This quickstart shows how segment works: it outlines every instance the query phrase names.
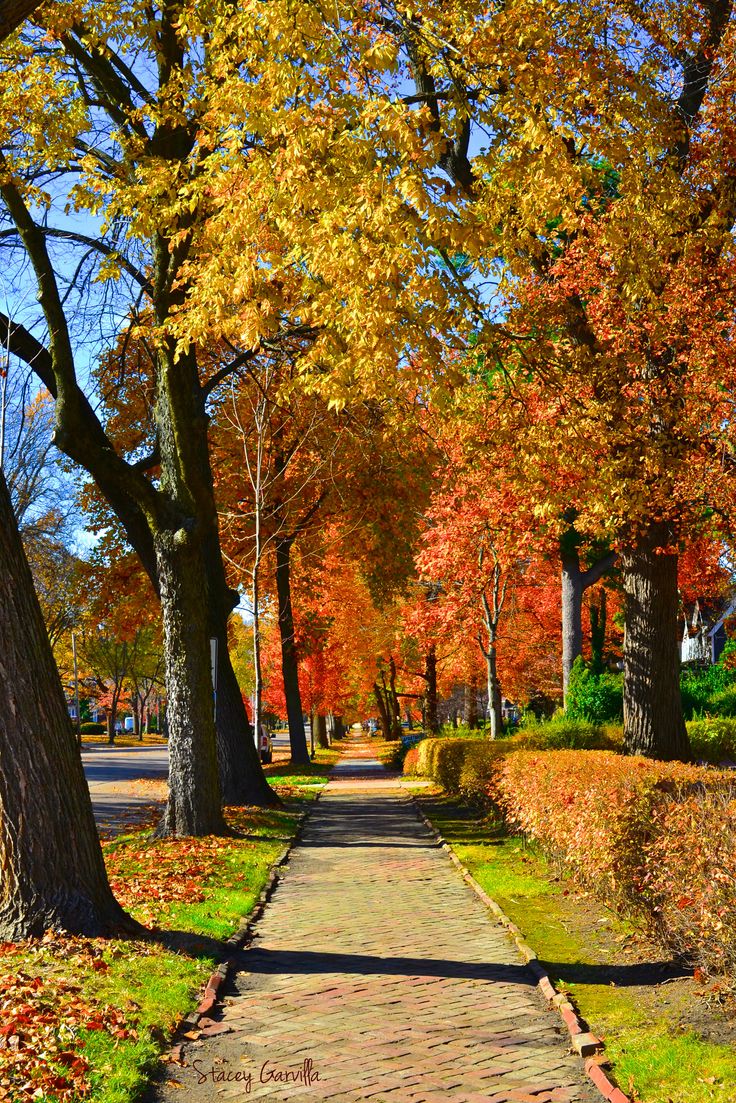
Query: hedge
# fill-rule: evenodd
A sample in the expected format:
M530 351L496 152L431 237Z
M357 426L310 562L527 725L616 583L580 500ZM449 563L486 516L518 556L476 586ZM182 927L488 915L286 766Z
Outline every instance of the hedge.
M85 722L80 725L80 730L81 734L104 734L108 731L104 724L92 722Z
M578 883L618 909L643 917L672 952L685 955L708 971L736 969L736 779L727 771L600 752L553 751L542 753L522 751L501 758L493 771L488 791L502 809L508 824L536 841L549 855L562 861Z
M736 972L736 777L731 771L624 756L607 750L548 750L543 741L553 724L544 724L542 733L529 729L505 740L427 739L407 753L404 772L428 775L450 792L500 809L512 829L521 831L566 868L580 885L618 910L643 918L671 952L687 957L708 972ZM702 721L690 735L698 755L709 739L720 755L736 726L723 728L724 721ZM616 741L616 732L585 737ZM528 746L542 741L541 750Z

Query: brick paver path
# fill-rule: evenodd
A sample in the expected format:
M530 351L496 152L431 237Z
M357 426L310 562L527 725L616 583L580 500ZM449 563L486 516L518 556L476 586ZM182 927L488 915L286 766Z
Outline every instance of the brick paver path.
M588 1081L555 1012L550 1012L505 932L466 885L416 815L404 791L375 762L359 757L364 750L355 739L313 812L305 832L259 925L253 945L239 956L237 973L210 1036L188 1043L184 1067L168 1066L172 1082L159 1093L160 1103L202 1103L206 1100L408 1101L457 1101L461 1103L592 1103L601 1099Z

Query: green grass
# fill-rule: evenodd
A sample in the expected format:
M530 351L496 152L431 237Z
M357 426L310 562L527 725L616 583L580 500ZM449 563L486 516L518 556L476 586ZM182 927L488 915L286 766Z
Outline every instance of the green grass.
M682 982L666 1007L661 1006L662 985L637 985L634 990L611 983L606 963L613 944L617 946L636 936L635 928L590 900L579 904L543 857L527 849L521 839L505 835L500 825L479 821L447 799L423 796L419 799L426 813L483 889L499 904L549 969L554 983L570 992L585 1021L606 1042L606 1050L621 1088L646 1103L732 1103L736 1093L736 1054L731 1046L711 1042L680 1026L689 997Z
M44 1056L40 1064L4 1070L0 1053L0 1079L12 1074L10 1098L37 1103L78 1103L134 1103L159 1064L159 1057L179 1019L193 1007L197 995L217 962L224 957L222 943L252 911L274 863L293 836L308 800L314 799L338 751L327 752L306 772L279 771L271 780L284 779L285 808L274 810L238 809L227 812L239 837L197 840L154 840L142 831L105 843L106 862L117 895L128 911L152 931L148 940L64 938L0 947L0 999L4 975L25 986L23 999L35 1002L36 1013L52 1011L58 1020L46 1026L37 1046ZM66 1073L63 1057L71 1051L88 1062L89 1095L62 1093L53 1087L53 1073ZM43 982L39 990L27 989L36 976ZM87 1029L99 1017L103 1029ZM32 1079L31 1091L23 1088Z

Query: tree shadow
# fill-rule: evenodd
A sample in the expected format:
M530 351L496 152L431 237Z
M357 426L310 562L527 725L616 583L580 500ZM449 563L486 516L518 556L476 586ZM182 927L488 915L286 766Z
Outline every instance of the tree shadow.
M655 986L667 981L692 977L694 971L688 966L673 960L624 964L599 964L559 962L540 960L540 964L553 979L558 979L565 983L583 985L601 985L623 987Z
M366 976L422 977L444 979L462 979L518 985L531 989L536 986L537 980L526 965L491 962L472 962L439 958L401 956L397 957L335 952L300 950L273 950L257 944L240 952L236 959L236 972L251 975L304 975L339 974Z

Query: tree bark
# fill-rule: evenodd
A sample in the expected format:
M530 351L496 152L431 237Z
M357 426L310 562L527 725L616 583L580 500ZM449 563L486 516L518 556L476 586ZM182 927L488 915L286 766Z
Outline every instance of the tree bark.
M604 670L604 658L607 621L607 601L605 588L601 587L597 603L591 594L589 607L591 644L591 671L599 676Z
M477 727L478 720L477 705L477 678L472 674L464 687L464 711L463 716L464 722L469 728L473 729Z
M615 553L610 553L597 560L591 567L584 571L581 569L577 547L578 536L571 529L560 542L561 560L561 596L563 703L566 702L571 672L575 659L582 654L583 633L582 626L582 600L584 592L596 582L614 566L616 559Z
M389 662L389 684L387 698L389 713L391 734L391 738L395 740L401 738L401 717L400 706L396 686L397 671L394 658L391 656Z
M283 676L291 750L291 762L300 765L308 765L310 761L306 738L298 676L298 662L295 644L295 634L291 599L290 568L291 538L278 538L276 542L276 576Z
M502 729L501 696L497 673L497 662L495 641L491 640L487 649L484 653L486 662L487 680L488 707L490 726L489 738L494 740L500 736Z
M384 739L388 741L392 738L391 726L389 713L386 701L380 687L377 682L374 682L374 693L378 709Z
M577 551L561 555L561 597L562 645L563 706L566 703L571 673L575 659L582 654L583 635L582 626L582 606L583 590L582 575Z
M0 939L15 940L41 935L48 927L93 936L135 926L116 902L109 887L81 761L67 713L66 704L4 480L0 474L0 722Z
M636 547L625 552L622 557L625 604L624 678L624 740L627 753L665 760L688 760L692 758L683 715L679 683L680 663L677 628L678 600L676 555L658 553L656 547L664 542L653 533Z
M436 648L432 643L427 652L425 658L425 678L427 686L426 693L426 707L427 729L431 735L438 735L440 728L438 714L437 671Z
M168 697L169 759L169 796L165 813L157 829L157 835L194 836L225 833L220 792L213 705L207 602L202 585L203 571L199 546L194 533L181 529L164 530L156 535L156 550L161 591L164 633L164 656Z
M326 719L325 715L321 713L317 713L315 716L316 722L316 732L317 744L319 747L324 749L329 748L330 744L328 739Z

